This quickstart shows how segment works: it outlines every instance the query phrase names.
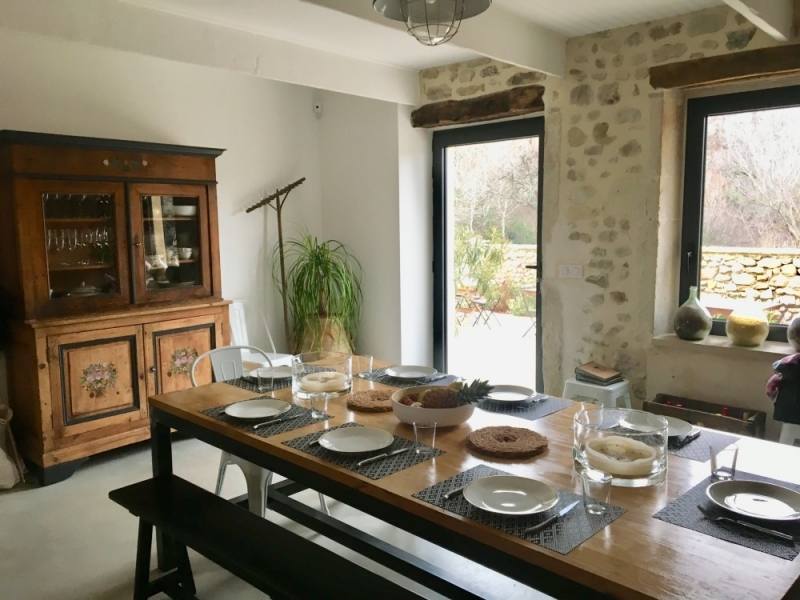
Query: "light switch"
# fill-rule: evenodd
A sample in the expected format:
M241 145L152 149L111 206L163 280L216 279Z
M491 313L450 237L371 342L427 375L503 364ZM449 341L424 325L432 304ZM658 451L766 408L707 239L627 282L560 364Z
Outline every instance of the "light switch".
M558 277L561 279L583 279L583 265L565 264L561 264L558 268Z

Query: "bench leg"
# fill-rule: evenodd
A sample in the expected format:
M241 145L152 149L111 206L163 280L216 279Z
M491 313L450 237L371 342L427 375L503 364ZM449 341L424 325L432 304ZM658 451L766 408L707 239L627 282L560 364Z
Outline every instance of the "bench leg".
M174 549L177 563L177 570L181 591L184 597L193 598L196 593L196 588L194 583L193 576L186 546L181 544L176 544Z
M151 550L153 526L140 518L138 529L137 552L135 570L134 587L133 600L146 600L149 595L149 581Z

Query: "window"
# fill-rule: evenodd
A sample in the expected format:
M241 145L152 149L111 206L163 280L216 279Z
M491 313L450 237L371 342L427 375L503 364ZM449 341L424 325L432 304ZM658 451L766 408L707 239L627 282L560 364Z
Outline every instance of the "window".
M800 314L800 90L799 86L693 99L688 101L680 295L683 302L688 296L690 286L697 285L703 302L715 318L711 334L725 335L725 317L737 308L756 305L766 312L771 323L770 340L786 341L786 324Z

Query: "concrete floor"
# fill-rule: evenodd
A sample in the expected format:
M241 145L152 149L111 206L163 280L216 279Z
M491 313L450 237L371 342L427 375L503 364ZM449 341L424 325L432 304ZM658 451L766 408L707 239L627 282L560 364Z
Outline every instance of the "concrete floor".
M47 487L22 486L0 494L0 597L15 600L113 600L131 597L136 537L136 519L106 497L110 490L151 476L149 448L145 443L93 458L66 481ZM332 500L329 504L335 516L470 580L489 598L537 600L546 596ZM267 597L198 554L190 552L199 598L248 600ZM213 489L220 451L196 440L174 441L174 473L207 489ZM271 512L269 518L329 548L430 598L440 597L364 558ZM239 471L232 467L228 471L223 495L231 497L244 493L244 483ZM317 495L309 491L296 497L303 501L315 505Z

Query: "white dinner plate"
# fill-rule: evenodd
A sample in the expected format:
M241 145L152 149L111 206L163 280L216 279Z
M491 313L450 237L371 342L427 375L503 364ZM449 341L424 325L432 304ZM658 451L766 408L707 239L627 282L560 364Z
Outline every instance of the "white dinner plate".
M746 480L729 480L712 483L706 490L707 497L718 506L743 516L757 518L770 521L791 521L800 519L800 494L788 488L765 482Z
M668 423L668 437L684 437L690 434L693 428L691 424L683 420L669 416L665 416Z
M287 412L291 409L291 404L274 398L258 398L239 402L230 405L225 408L225 413L229 416L240 419L268 419L272 417L276 417Z
M436 369L424 366L408 365L399 365L387 368L385 372L388 376L401 379L422 379L432 377L438 373Z
M559 496L557 491L552 487L540 481L524 477L500 475L487 477L473 481L463 490L463 495L467 502L480 509L495 513L509 515L528 515L543 512L555 506L558 502Z
M526 402L531 400L535 394L533 390L522 386L508 385L495 385L487 395L486 398L494 402L503 403L511 403Z
M286 379L292 377L292 368L289 366L276 366L272 367L261 367L250 371L249 376L256 379L259 375L263 379L268 379L273 377L276 379Z
M322 435L318 441L320 446L330 451L342 453L360 453L376 451L387 447L393 443L394 437L388 432L381 429L366 427L349 427L330 431Z

